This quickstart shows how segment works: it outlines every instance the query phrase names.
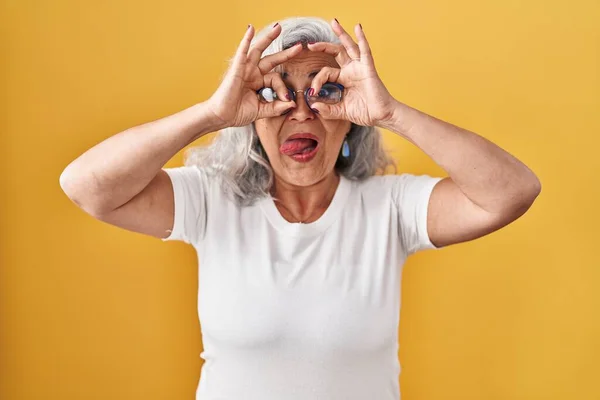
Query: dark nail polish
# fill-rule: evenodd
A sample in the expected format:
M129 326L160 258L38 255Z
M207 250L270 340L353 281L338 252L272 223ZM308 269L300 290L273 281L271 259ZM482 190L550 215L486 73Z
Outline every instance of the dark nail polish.
M315 41L311 41L307 43L310 44L312 44L310 45L317 43Z
M278 22L272 27L275 28L280 24Z
M285 96L287 100L290 100L290 96L289 93L285 93L287 94Z
M308 92L308 96L312 96L314 92L314 89L311 87Z
M310 109L316 114L319 114L319 111L317 109L313 108Z
M334 18L335 21L337 21L335 22L339 24L339 20L338 22L337 18Z
M363 29L361 24L359 22L359 26L361 30Z

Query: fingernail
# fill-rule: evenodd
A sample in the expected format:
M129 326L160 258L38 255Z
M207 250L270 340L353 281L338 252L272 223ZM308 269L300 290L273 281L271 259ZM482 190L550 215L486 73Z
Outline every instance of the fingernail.
M287 100L290 100L290 96L289 93L285 93L287 94L285 96Z
M310 45L317 43L315 41L311 41L307 43L310 44L312 44Z
M272 27L275 28L280 24L278 22Z
M314 91L315 90L311 87L308 92L308 95L311 96L313 95Z
M319 111L317 109L313 108L310 109L314 112L314 113L319 114Z
M335 21L337 21L335 22L339 24L339 20L338 22L337 18L334 18Z
M359 26L361 30L363 29L361 24L359 22Z
M247 28L248 30L251 26L251 24L248 24Z

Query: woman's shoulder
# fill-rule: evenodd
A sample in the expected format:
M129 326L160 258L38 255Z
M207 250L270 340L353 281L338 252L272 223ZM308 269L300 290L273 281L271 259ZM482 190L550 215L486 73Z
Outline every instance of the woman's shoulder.
M196 200L202 198L208 200L217 197L221 200L223 190L222 190L220 182L215 172L208 168L206 168L193 164L174 167L162 168L170 177L175 190L179 189L184 190L190 193L190 199Z
M365 191L377 190L384 189L388 189L411 176L415 176L405 173L400 174L374 175L364 179L356 180L352 181L355 187L360 190Z
M181 176L190 181L196 181L202 185L207 186L215 180L216 174L213 170L199 166L195 164L189 164L191 165L186 165L174 167L163 167L162 169L170 175L176 175Z
M422 187L431 186L443 178L435 177L425 174L399 173L401 174L375 175L362 180L353 180L353 189L371 197L376 196L387 196L396 197L406 192L417 190Z
M362 201L370 203L374 201L379 202L383 200L391 198L396 184L399 178L399 175L375 175L362 179L354 179L350 180L351 190L355 196L362 198Z

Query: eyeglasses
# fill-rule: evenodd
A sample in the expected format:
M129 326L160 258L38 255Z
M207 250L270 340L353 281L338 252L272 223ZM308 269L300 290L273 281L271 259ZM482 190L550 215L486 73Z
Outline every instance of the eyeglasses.
M321 102L327 104L335 104L340 102L343 96L344 86L338 83L332 82L326 82L321 88L319 92L313 95L309 95L310 88L295 91L289 87L287 88L290 99L295 101L297 100L296 95L297 92L303 92L305 100L309 107L312 108L312 104L316 102ZM257 93L261 101L269 103L280 99L274 89L267 87L258 90Z

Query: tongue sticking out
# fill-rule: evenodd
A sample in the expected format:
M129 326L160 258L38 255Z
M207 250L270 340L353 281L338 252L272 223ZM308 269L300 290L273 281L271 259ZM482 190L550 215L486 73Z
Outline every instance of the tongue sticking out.
M310 139L292 139L286 141L282 144L280 148L280 152L284 154L289 156L299 154L303 154L308 153L315 149L317 145L317 141Z

